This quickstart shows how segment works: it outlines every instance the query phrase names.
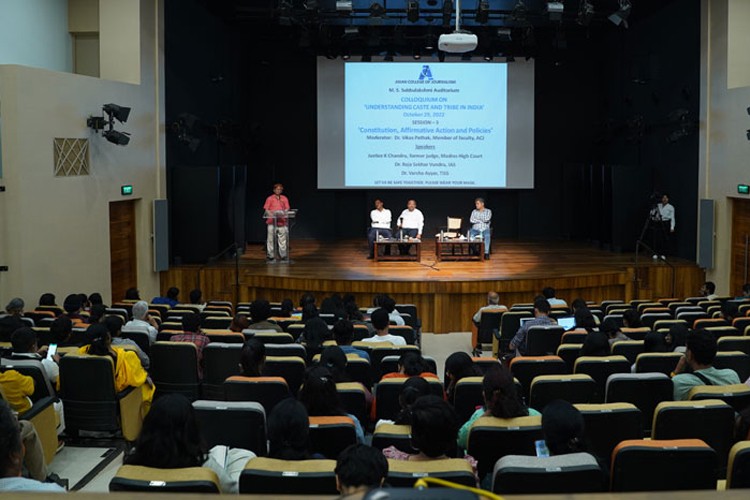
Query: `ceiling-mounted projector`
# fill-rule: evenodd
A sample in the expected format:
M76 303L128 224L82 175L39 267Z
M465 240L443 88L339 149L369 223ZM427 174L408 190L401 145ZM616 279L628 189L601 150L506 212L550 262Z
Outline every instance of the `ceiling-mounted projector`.
M449 53L464 53L472 51L478 46L478 36L472 33L464 31L456 31L449 34L441 34L438 41L438 46L439 50Z

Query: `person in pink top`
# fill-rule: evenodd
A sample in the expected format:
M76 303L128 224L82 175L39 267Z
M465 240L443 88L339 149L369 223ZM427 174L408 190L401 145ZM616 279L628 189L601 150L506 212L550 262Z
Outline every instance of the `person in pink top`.
M273 187L273 194L267 197L263 207L266 219L267 229L267 262L274 262L276 255L276 247L278 244L278 255L281 260L288 260L288 227L286 218L272 217L274 212L282 211L286 211L290 209L290 204L288 198L282 194L284 186L280 183L276 183Z

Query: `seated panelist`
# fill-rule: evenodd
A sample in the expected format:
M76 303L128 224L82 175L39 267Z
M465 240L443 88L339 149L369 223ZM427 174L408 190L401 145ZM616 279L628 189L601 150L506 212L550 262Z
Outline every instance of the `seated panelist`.
M373 259L374 255L374 244L375 240L378 235L385 238L392 238L391 223L392 219L391 210L384 208L383 202L378 197L374 201L375 208L370 213L371 225L368 229L368 242L369 250L368 259Z

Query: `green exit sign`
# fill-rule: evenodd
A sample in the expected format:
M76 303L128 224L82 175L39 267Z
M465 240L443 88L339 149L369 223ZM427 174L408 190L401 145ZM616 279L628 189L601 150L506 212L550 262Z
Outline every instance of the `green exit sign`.
M125 185L121 186L121 194L124 196L132 195L133 193L133 186L131 185Z
M750 185L740 184L739 184L737 188L738 193L746 195L750 194Z

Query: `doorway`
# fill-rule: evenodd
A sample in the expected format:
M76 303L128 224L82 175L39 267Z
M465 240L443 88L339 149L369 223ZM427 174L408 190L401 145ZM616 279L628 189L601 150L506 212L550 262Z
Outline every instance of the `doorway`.
M732 233L731 256L731 274L729 295L740 295L741 288L744 283L750 282L750 199L732 199Z
M111 268L111 283L112 303L116 303L124 299L126 290L131 287L137 287L137 270L135 212L135 200L111 202L109 207L110 217L110 246Z

